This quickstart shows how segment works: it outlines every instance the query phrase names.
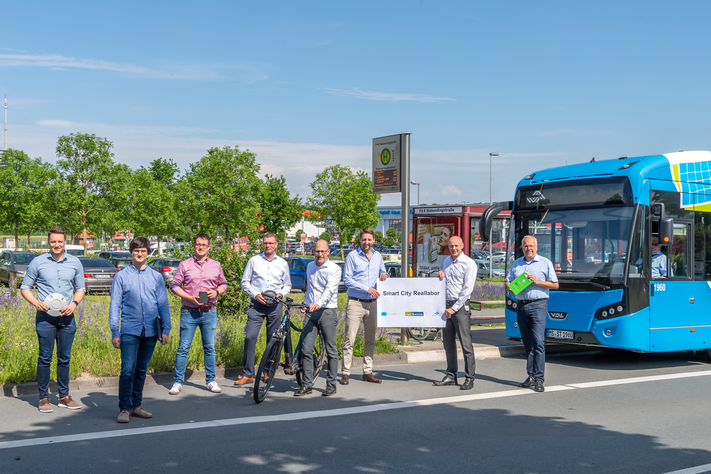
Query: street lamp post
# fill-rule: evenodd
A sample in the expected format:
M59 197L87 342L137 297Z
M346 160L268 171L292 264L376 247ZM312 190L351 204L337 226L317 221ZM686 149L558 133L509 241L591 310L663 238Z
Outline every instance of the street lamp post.
M412 181L411 179L410 184L415 185L418 187L418 192L417 197L418 195L417 203L418 201L418 208L420 204L419 193L419 191L420 183L413 180Z
M493 256L492 233L493 226L494 225L490 226L489 239L489 264L489 278L491 279L493 275ZM497 153L489 153L490 159L490 207L493 203L492 194L493 186L493 182L492 178L493 174L492 170L493 168L493 157L500 155ZM492 222L493 225L493 219Z

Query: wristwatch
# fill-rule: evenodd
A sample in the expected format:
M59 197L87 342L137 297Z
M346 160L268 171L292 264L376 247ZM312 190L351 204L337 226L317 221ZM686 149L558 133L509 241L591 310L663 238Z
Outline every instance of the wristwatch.
M71 302L75 304L75 306L78 306L79 304L80 303L75 300L74 300Z

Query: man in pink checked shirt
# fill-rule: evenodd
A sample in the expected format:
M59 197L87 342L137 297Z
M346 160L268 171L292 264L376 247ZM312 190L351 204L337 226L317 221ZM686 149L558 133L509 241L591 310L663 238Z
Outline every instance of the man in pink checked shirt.
M220 394L221 390L215 379L215 363L216 355L214 342L217 323L215 304L218 296L226 291L228 286L220 263L208 257L211 241L209 235L200 233L196 235L193 242L195 255L179 264L174 278L170 285L170 290L182 298L182 307L180 317L180 341L176 356L174 384L169 392L172 396L179 394L183 385L188 355L197 327L200 327L203 346L207 387L208 391ZM200 292L206 293L207 299L202 304L200 300Z

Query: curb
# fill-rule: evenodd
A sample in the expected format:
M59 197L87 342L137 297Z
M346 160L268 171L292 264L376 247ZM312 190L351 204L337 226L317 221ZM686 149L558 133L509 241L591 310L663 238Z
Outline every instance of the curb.
M373 363L375 367L382 366L440 362L446 362L446 355L444 349L434 350L409 350L405 348L400 348L401 352L394 354L375 355ZM474 350L476 359L492 359L525 356L523 345L502 346L480 345L474 344ZM69 381L69 391L87 391L118 387L119 376L98 378L81 378ZM0 397L18 397L28 395L38 394L37 381L18 384L0 385ZM600 349L585 346L558 344L546 345L546 354L555 354L593 351ZM160 372L146 375L145 385L167 385L172 384L174 376L173 372ZM243 374L243 367L216 368L216 378L231 379L236 379ZM187 370L185 383L200 385L205 385L205 374L204 370L194 371ZM354 358L352 368L356 369L362 366L362 358ZM54 394L58 392L56 381L50 381L50 393ZM464 360L460 347L457 352L458 360Z

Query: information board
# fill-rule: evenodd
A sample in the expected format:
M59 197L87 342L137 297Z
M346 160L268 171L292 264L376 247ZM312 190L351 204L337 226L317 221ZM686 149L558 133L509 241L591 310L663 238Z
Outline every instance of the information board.
M402 155L402 135L392 135L373 139L373 159L372 163L373 177L373 194L400 193L403 185L400 174Z
M389 278L378 283L377 288L381 295L377 302L378 320L378 327L443 327L447 324L444 315L446 308L446 293L445 282L436 278Z

